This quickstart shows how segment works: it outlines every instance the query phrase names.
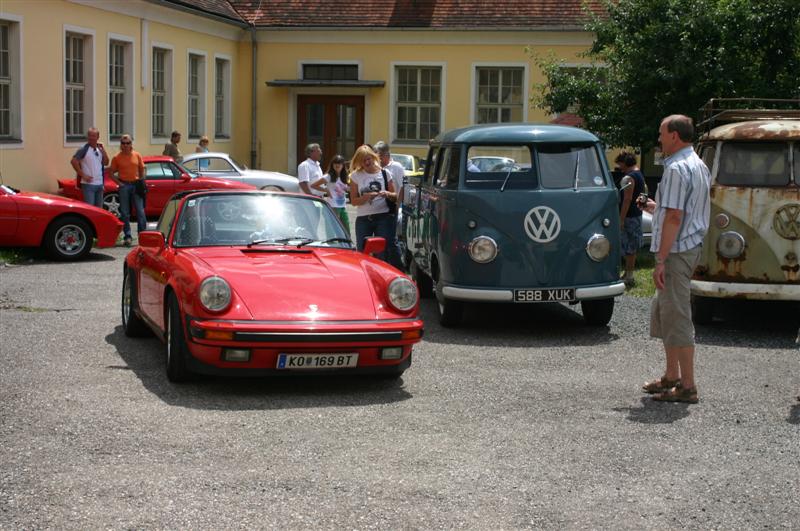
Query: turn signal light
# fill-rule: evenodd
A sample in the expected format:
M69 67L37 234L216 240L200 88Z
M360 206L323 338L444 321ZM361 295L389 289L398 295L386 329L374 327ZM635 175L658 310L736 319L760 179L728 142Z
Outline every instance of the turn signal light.
M403 331L402 334L402 339L418 339L422 337L422 331L421 329L419 330L413 330Z
M227 331L206 330L204 333L204 338L211 340L233 340L233 332Z

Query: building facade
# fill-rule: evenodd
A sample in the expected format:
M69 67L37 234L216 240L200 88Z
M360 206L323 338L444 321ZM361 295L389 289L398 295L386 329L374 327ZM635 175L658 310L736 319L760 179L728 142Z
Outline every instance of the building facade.
M202 0L3 0L0 4L0 176L5 184L29 190L55 191L56 179L72 176L69 158L83 144L88 127L97 127L111 155L117 152L120 135L133 134L134 148L145 155L161 153L173 129L182 132L181 152L193 152L201 135L209 136L211 151L224 151L251 166L294 174L307 143L321 143L326 161L337 153L349 158L360 143L385 140L398 152L424 155L428 139L445 130L477 123L517 121L549 122L553 117L529 106L530 87L543 80L530 54L553 54L572 66L581 64L580 54L592 43L592 35L580 29L584 15L581 1L480 2L447 0L385 2Z

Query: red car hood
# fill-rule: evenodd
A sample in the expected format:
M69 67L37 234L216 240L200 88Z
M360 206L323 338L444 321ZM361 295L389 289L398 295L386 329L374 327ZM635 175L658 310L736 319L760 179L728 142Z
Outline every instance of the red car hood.
M59 204L67 206L73 205L82 206L92 206L82 201L62 196L39 192L21 191L16 197L22 198L47 204Z
M211 247L186 250L229 283L239 301L245 305L255 320L299 321L368 320L402 317L391 312L384 303L387 282L400 274L383 264L354 251L329 249L257 247L251 249Z

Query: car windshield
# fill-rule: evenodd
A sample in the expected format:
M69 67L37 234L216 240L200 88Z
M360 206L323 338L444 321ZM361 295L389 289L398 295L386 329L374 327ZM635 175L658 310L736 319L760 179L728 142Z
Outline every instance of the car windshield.
M537 158L543 188L589 188L604 187L606 182L601 161L598 152L594 145L556 144L538 144L537 149Z
M210 194L186 198L179 216L173 242L176 247L271 245L301 245L346 248L352 248L352 244L337 216L322 202L310 198L263 194Z
M393 154L392 159L402 165L405 170L409 171L413 171L413 159L411 155Z
M532 189L537 188L537 181L531 160L531 152L528 146L521 145L513 146L471 146L467 154L466 175L464 183L467 188L488 189L492 190L507 189Z
M722 145L717 176L717 183L732 186L786 186L790 183L789 144L781 142L727 142Z

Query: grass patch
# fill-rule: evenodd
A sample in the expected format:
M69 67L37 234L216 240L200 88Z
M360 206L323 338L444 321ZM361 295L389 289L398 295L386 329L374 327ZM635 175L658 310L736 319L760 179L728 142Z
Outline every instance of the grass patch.
M0 264L16 264L27 260L32 257L31 250L20 248L0 248Z
M651 298L655 293L655 286L652 275L655 264L655 258L648 248L643 248L637 253L636 264L634 272L634 276L636 283L635 287L629 289L625 292L631 296L643 298Z

